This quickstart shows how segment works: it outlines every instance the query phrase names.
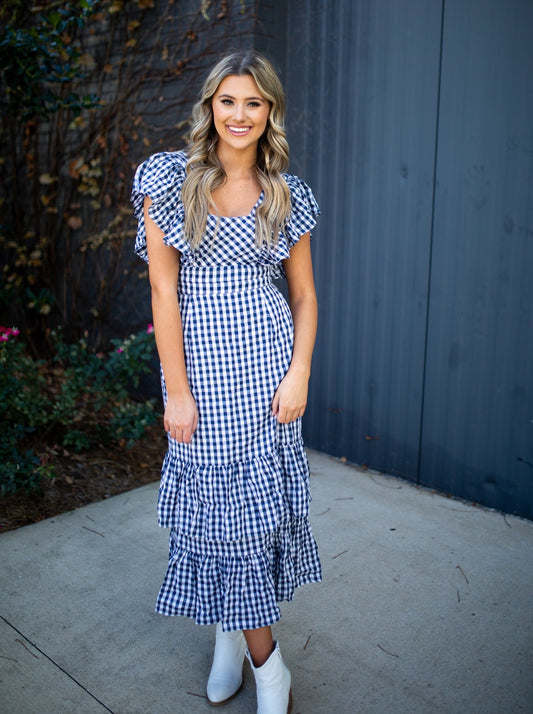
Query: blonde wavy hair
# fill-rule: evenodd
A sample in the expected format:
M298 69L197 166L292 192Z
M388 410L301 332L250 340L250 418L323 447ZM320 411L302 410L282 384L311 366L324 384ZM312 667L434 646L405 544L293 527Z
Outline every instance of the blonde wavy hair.
M226 175L216 152L218 138L213 119L212 100L221 82L230 75L250 75L255 81L261 94L271 105L266 128L258 143L255 169L257 180L263 192L263 199L256 212L256 245L270 247L277 243L279 232L283 232L291 210L290 193L287 185L281 174L288 166L289 149L284 128L285 102L282 85L271 63L262 55L254 51L234 52L220 60L211 71L204 84L199 100L193 109L193 123L188 151L187 175L182 187L182 199L185 210L185 237L193 249L198 247L205 236L209 207L212 202L212 191L226 181Z

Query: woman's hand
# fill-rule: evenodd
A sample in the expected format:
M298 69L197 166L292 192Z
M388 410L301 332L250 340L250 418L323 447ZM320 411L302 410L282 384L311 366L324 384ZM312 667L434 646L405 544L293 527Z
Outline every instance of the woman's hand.
M308 374L299 371L293 368L290 368L280 383L274 397L272 404L272 413L276 417L278 422L284 424L292 422L304 414L307 402L308 386Z
M172 438L181 443L190 443L198 423L198 412L196 404L191 392L179 398L178 397L169 395L164 414L164 424L165 430L169 433Z

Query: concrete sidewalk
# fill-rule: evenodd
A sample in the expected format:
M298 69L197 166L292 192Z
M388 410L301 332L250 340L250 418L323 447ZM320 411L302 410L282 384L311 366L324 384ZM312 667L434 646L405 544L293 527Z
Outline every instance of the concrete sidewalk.
M321 454L309 452L312 474L312 526L322 554L324 583L300 588L294 602L283 605L283 618L273 629L293 675L294 714L484 713L533 712L533 523L454 501L387 476L360 471ZM157 488L154 484L0 536L0 711L4 714L137 714L176 714L214 711L205 700L205 684L211 661L214 627L199 627L184 618L166 618L153 613L155 598L166 568L168 533L156 526L155 507ZM229 713L255 713L255 690L249 664L245 665L245 689L223 709Z

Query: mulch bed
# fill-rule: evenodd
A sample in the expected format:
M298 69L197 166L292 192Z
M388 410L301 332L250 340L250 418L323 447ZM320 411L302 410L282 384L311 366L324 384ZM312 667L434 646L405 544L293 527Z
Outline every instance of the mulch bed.
M55 478L43 480L40 491L24 492L3 496L0 500L0 534L110 497L115 495L159 480L162 461L166 450L166 435L160 421L147 430L146 436L129 449L123 445L115 444L99 447L80 455L61 449L53 459L53 464L56 474Z

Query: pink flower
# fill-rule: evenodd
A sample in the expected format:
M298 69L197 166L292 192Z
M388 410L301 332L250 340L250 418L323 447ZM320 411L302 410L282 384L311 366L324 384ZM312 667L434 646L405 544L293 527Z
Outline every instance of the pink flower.
M8 342L10 337L18 336L20 333L19 329L15 327L13 328L7 328L0 325L0 341Z
M153 325L150 323L149 322L146 333L149 334L153 333L154 329Z
M122 353L123 352L123 348L122 347L118 347L120 348L117 348L116 352L118 353Z

